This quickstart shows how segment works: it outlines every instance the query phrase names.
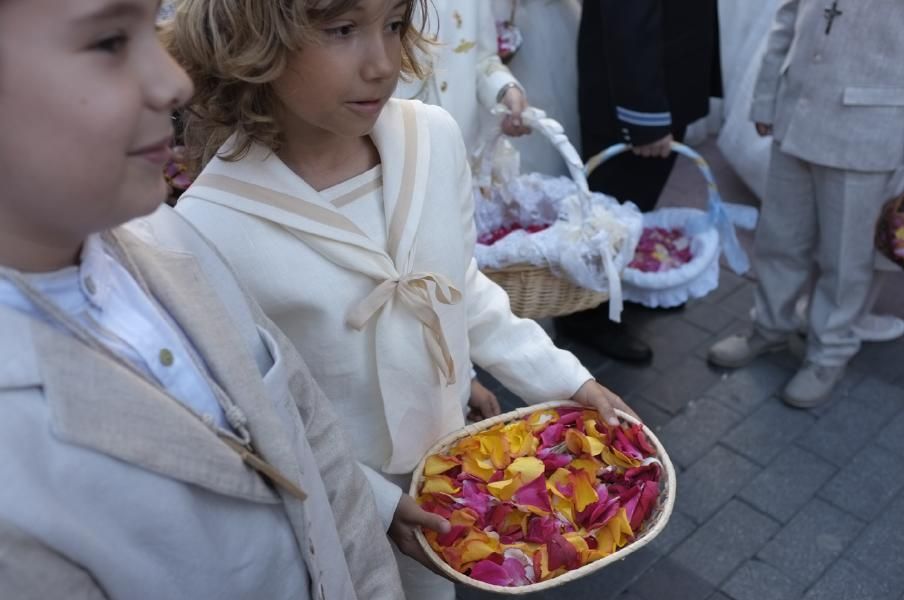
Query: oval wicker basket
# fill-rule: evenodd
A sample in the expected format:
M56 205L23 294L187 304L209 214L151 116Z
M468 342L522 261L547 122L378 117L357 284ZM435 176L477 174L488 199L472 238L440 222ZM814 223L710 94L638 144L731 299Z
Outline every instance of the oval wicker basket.
M644 433L657 450L657 457L662 463L663 476L660 482L660 495L655 509L636 535L635 540L610 555L548 580L524 586L512 587L497 586L473 579L455 570L436 553L427 541L420 529L416 530L416 538L427 556L444 575L455 582L493 593L509 595L520 595L554 588L586 576L624 558L649 543L665 528L674 507L677 480L675 470L667 453L657 437L644 425ZM553 408L583 406L570 401L554 401L517 409L467 426L439 440L424 456L413 473L409 494L416 499L422 482L424 468L427 458L444 450L460 439L477 433L498 424L525 418L533 412ZM629 423L639 423L636 419L618 410L618 417Z
M509 296L512 312L519 317L537 319L561 316L596 307L609 299L609 294L581 287L554 273L549 266L538 266L525 263L512 265L501 269L482 269L483 273L506 291ZM543 112L530 109L524 115L525 120L535 132L542 135L559 150L572 178L580 188L587 189L583 166L577 153L564 135L561 125L545 116ZM477 181L491 180L492 159L503 137L501 130L496 137L488 142L478 159Z

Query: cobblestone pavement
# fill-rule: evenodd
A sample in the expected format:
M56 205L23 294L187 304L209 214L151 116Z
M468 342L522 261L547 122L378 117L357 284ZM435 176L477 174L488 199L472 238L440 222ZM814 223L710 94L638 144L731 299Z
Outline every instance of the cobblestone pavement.
M596 574L526 599L563 600L904 600L904 367L904 340L864 346L825 406L805 412L783 406L777 395L799 362L788 352L771 355L733 372L711 368L705 361L706 350L714 341L746 327L754 286L752 278L741 278L723 268L718 290L676 312L640 311L636 318L645 337L655 348L655 359L649 367L631 367L607 359L588 348L559 339L560 344L576 353L601 382L623 395L663 441L678 471L677 506L665 531L648 546ZM679 163L664 197L664 204L701 205L704 191L691 167ZM750 203L754 200L729 170L710 141L701 149L712 165L726 199ZM880 309L904 317L904 276L883 291ZM522 403L482 374L508 410ZM460 587L459 600L484 600L498 596Z

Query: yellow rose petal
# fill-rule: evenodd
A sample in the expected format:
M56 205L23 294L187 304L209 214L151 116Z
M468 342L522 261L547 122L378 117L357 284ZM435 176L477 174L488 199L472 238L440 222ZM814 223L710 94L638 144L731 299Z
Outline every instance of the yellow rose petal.
M521 457L513 461L506 470L507 477L514 477L520 474L523 484L527 484L533 481L544 473L545 469L544 463L539 459L535 457Z
M460 461L451 457L440 455L432 455L425 461L424 472L425 476L433 476L441 474L451 469L460 464Z

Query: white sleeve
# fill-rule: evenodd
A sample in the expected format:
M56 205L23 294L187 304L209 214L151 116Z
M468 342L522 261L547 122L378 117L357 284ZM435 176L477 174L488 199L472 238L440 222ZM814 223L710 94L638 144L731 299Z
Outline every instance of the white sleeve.
M590 372L569 352L557 348L543 329L533 320L519 318L512 313L507 293L482 273L473 257L476 240L476 231L473 218L474 210L470 168L465 158L465 149L459 133L454 162L458 175L457 188L460 194L462 229L465 241L464 249L468 266L463 293L466 305L471 359L477 365L486 370L510 390L528 402L533 403L570 398L584 383L593 378Z
M380 518L384 531L388 531L391 524L403 490L398 486L385 478L378 472L372 468L358 461L358 464L365 476L372 490L376 505L377 513Z
M497 96L500 90L508 83L514 83L523 88L507 67L503 65L497 54L497 39L495 25L495 20L490 2L486 0L477 0L474 17L478 20L477 49L478 57L477 70L477 93L480 104L489 111L497 104Z
M782 72L782 68L792 44L799 0L783 0L777 11L773 25L768 38L766 50L762 60L761 67L754 88L750 114L750 119L755 122L773 124L775 116L775 104Z

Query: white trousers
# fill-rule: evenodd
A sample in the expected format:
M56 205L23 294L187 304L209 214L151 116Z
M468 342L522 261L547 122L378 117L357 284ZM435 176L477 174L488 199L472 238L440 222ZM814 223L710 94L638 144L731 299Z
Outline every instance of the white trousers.
M784 153L773 143L766 193L754 244L754 266L758 279L755 297L757 331L769 339L775 339L795 330L794 305L812 276L814 284L809 309L807 359L819 365L843 367L858 351L861 343L850 327L863 311L868 298L875 265L874 231L882 204L887 200L888 186L893 172L860 172L836 169L813 164Z

